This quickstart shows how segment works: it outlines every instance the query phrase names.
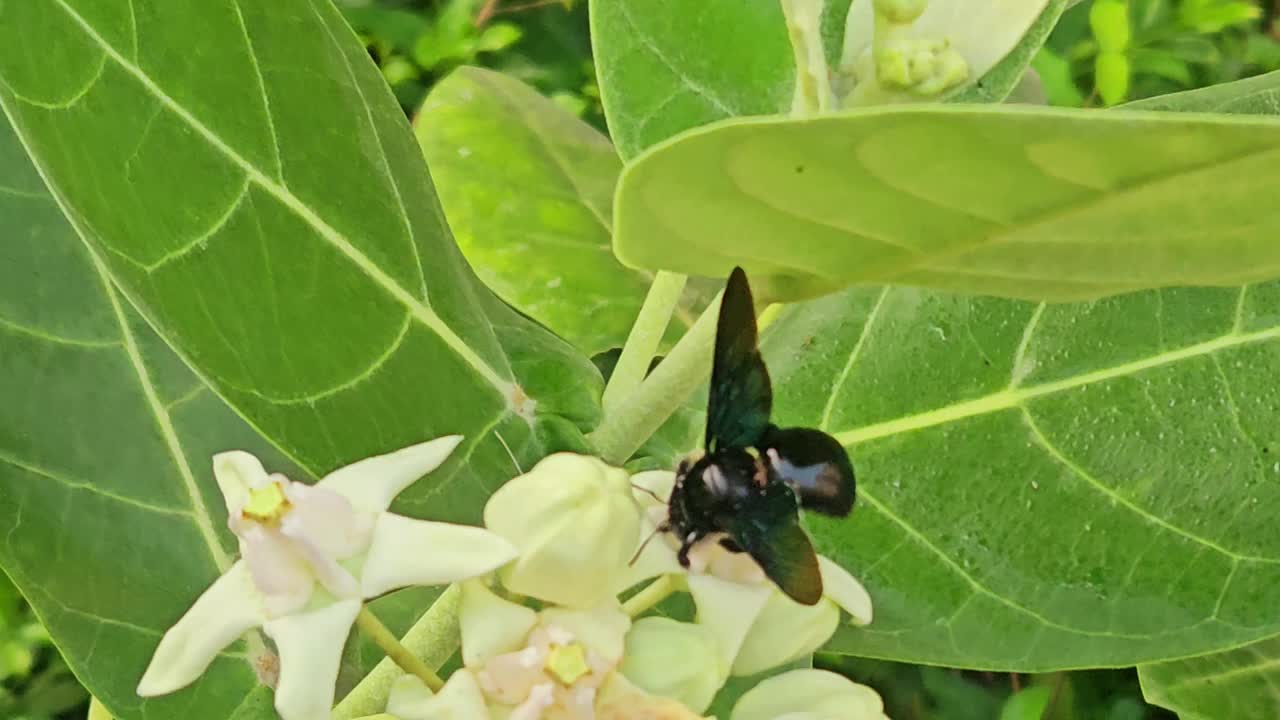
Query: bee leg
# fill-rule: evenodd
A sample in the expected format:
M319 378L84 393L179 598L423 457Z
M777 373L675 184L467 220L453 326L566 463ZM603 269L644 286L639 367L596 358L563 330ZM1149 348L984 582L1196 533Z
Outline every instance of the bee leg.
M691 549L705 534L695 530L687 534L682 543L677 555L677 558L682 567L687 568L690 566L690 561L688 556Z

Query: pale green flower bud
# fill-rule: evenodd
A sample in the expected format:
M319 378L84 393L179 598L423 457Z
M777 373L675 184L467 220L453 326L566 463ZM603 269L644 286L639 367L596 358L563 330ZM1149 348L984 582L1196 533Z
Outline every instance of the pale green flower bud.
M874 0L874 8L877 13L894 23L903 24L914 22L925 10L929 0Z
M805 669L784 673L765 680L743 695L733 709L729 720L888 720L884 712L882 699L872 688L857 684L840 675L825 671Z
M543 459L529 472L508 482L491 497L483 513L487 529L505 538L518 549L519 557L500 571L500 579L509 590L544 601L575 608L592 607L612 597L634 551L640 525L640 511L632 497L628 473L592 457L561 452Z
M638 687L652 694L677 700L695 712L702 712L709 706L719 688L726 678L715 634L705 626L679 622L665 617L647 617L634 622L628 636L621 671L624 676Z

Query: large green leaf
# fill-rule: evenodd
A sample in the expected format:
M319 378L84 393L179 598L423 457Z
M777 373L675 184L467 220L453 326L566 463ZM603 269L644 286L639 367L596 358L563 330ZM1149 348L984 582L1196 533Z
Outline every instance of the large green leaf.
M132 693L161 634L230 561L236 547L225 525L225 510L211 472L211 454L240 447L259 454L269 466L301 480L309 476L272 449L179 361L113 288L101 263L91 256L42 185L7 123L0 122L0 363L0 538L0 564L30 601L80 680L121 718L227 718L257 682L252 664L266 646L256 634L221 654L203 680L177 697L143 701ZM274 718L268 711L241 717Z
M1124 108L1144 110L1268 115L1273 116L1280 115L1280 70L1262 75L1233 82L1188 91L1153 97L1125 104Z
M512 304L543 323L591 355L623 345L654 275L622 266L611 252L612 199L622 162L605 136L518 80L488 70L460 68L436 86L426 100L415 123L416 134L438 185L441 201L461 250L487 285ZM681 308L671 330L681 332L693 321L687 308Z
M1140 667L1140 676L1143 689L1148 701L1176 711L1183 720L1272 720L1280 715L1280 638L1274 638L1224 653Z
M1280 632L1280 526L1280 412L1274 379L1280 371L1280 283L1225 289L1160 290L1077 305L1048 305L940 294L916 289L854 289L786 309L763 340L774 381L778 423L824 427L848 448L859 474L859 503L849 519L808 518L818 545L865 581L876 605L876 621L867 628L842 630L832 646L840 652L912 662L1024 671L1123 665L1178 658L1239 646Z
M400 510L440 518L475 520L486 493L515 471L508 447L522 465L553 448L578 442L578 426L593 422L601 382L587 358L507 307L477 282L453 244L408 124L365 51L327 0L239 3L233 0L53 0L0 5L0 100L73 223L151 322L216 389L275 444L317 472L444 433L463 433L467 442L433 482L417 485L397 501Z
M1138 289L1178 285L1236 285L1280 275L1280 217L1261 201L1279 180L1280 122L1263 118L1040 108L943 105L873 109L803 120L775 118L734 120L690 131L647 152L624 170L615 207L617 255L628 265L719 277L740 263L774 300L806 297L857 283L894 283L1029 299L1058 301L1091 298Z

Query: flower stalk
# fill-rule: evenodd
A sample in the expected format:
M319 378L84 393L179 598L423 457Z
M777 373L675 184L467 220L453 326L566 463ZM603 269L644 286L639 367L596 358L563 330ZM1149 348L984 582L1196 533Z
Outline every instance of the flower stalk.
M356 619L356 625L376 644L403 670L418 677L432 692L437 692L444 686L444 681L420 659L406 648L392 632L366 606L361 609Z
M680 299L687 280L685 275L661 271L656 274L603 394L602 401L604 413L608 415L619 407L641 384L656 353Z
M634 619L661 602L678 590L678 585L675 579L669 575L662 575L633 596L627 599L622 605L623 611Z

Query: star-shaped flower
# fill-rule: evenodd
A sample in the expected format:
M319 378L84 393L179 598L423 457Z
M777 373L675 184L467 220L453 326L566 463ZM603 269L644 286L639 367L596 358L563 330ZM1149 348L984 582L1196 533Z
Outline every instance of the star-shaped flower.
M214 456L214 473L229 511L228 524L239 540L241 557L199 597L185 615L164 635L136 691L143 697L172 693L195 680L223 648L247 631L259 627L273 640L281 658L274 704L283 720L313 720L329 715L342 648L364 600L407 585L438 585L489 573L515 557L516 549L500 537L480 528L411 519L385 511L395 496L413 482L440 465L459 444L461 436L449 436L363 460L336 470L311 487L265 471L259 459L239 450Z

